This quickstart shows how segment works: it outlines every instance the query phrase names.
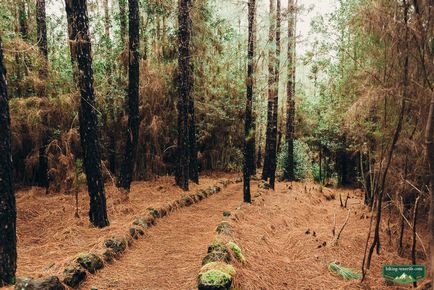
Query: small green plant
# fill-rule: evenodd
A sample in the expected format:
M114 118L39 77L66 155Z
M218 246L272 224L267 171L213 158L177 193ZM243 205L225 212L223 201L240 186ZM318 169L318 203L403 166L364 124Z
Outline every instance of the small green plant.
M312 172L311 163L311 159L309 155L310 150L307 144L300 140L294 140L294 175L297 180L303 180L310 177ZM287 148L288 146L286 142L285 142L280 151L278 155L277 165L278 169L282 174L285 169L288 159Z
M333 262L328 265L328 268L331 272L336 274L342 277L346 280L354 280L361 279L362 277L362 275L349 268L344 267L335 263L336 262Z
M243 263L245 262L245 258L239 246L235 243L231 241L226 245L231 249L235 257L239 262Z

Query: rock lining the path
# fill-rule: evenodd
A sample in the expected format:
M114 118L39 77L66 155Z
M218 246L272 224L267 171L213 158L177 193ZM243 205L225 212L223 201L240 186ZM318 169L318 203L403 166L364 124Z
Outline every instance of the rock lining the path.
M196 194L186 195L160 208L147 208L147 215L136 218L128 227L125 235L113 237L104 241L104 249L100 254L90 253L81 253L70 263L64 269L62 276L63 283L68 286L75 289L85 280L88 273L93 274L98 270L104 267L104 263L112 263L122 255L133 242L134 239L138 239L144 235L144 230L148 228L156 225L156 220L164 217L181 208L190 206L211 196L221 191L221 186L211 186L206 189L199 190ZM51 276L46 278L36 279L29 277L18 277L15 289L24 290L63 290L67 288L60 282L59 276ZM230 184L242 182L239 177L231 180L225 179L218 182L222 187L226 187ZM212 290L212 288L207 289Z

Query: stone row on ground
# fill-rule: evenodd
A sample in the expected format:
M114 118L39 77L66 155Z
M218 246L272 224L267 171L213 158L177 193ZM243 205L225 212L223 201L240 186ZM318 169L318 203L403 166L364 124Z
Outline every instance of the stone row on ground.
M220 180L217 185L200 190L196 194L183 195L178 199L160 208L147 208L147 214L137 218L129 225L125 235L115 236L104 241L103 250L92 253L79 253L65 268L62 277L52 276L44 278L36 279L29 277L19 277L16 282L15 289L22 290L64 290L66 285L72 288L78 288L80 284L85 280L88 274L95 274L98 270L103 268L106 263L112 263L121 256L134 241L144 235L144 230L155 225L157 220L166 216L180 208L188 207L221 191L221 187L225 188L230 184L242 182L242 178L237 178Z
M198 290L229 290L233 286L233 282L236 275L236 267L244 263L246 259L245 258L240 247L233 241L233 234L231 228L231 222L236 221L236 212L233 216L230 211L224 211L222 220L216 229L216 234L213 241L208 247L207 255L203 258L202 267L198 275ZM257 191L254 196L256 198L260 197L262 190L267 190L271 187L265 182L261 182ZM242 208L237 208L238 212Z

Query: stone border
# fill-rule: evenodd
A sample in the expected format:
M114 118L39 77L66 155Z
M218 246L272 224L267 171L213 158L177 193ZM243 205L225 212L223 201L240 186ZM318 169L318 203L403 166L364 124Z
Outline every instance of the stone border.
M198 290L228 290L232 289L234 280L236 275L236 267L244 263L246 259L245 258L240 247L233 241L231 221L237 221L237 215L235 212L231 218L232 213L228 211L224 211L222 220L216 228L216 234L213 241L208 247L207 255L202 259L202 267L198 274L197 284L198 286ZM258 189L253 198L260 198L264 190L270 189L270 185L264 181L260 181L258 185ZM240 211L242 207L238 207L235 211Z
M146 229L156 225L156 221L184 207L188 207L205 199L221 191L221 187L226 188L228 185L242 182L242 178L238 177L236 178L219 180L218 185L211 186L205 189L201 189L195 194L184 195L176 200L160 208L147 208L148 213L144 216L136 218L129 227L126 235L115 236L104 241L104 250L97 253L80 253L65 267L62 277L52 276L46 278L36 279L28 277L18 277L15 289L24 290L66 290L66 288L62 283L72 288L76 289L86 278L88 274L94 274L99 270L103 268L106 263L112 263L122 255L133 242L143 236Z

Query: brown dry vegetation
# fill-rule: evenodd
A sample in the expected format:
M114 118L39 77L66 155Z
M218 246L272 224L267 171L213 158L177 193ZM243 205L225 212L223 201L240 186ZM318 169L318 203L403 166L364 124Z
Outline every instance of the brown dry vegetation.
M157 208L175 200L185 194L178 188L174 186L173 177L162 177L155 181L149 182L137 182L133 183L130 195L130 200L126 202L122 201L122 195L111 185L107 187L107 202L110 221L110 226L103 229L92 228L87 218L89 198L85 191L80 192L79 203L80 218L75 218L75 200L73 196L64 194L45 194L45 190L34 188L17 192L17 202L18 216L17 225L18 247L18 264L17 275L37 277L61 274L64 265L81 252L99 250L103 245L104 240L118 234L125 234L134 218L147 213L147 208L152 207ZM214 174L207 177L203 177L200 185L192 185L191 192L195 192L200 188L204 188L216 184L221 174Z
M242 249L247 261L244 265L236 265L238 275L236 281L242 290L259 289L316 289L410 289L412 285L397 287L388 286L381 276L381 267L385 264L411 264L410 252L411 244L411 234L408 229L404 240L406 245L404 258L397 255L397 244L399 224L395 222L397 213L392 213L394 217L391 223L392 236L390 240L387 231L387 215L382 223L381 240L383 245L381 256L374 255L371 269L365 282L355 281L346 281L330 272L327 267L329 263L336 262L360 272L371 214L363 203L363 199L361 190L343 189L332 190L325 188L321 194L319 186L309 183L293 183L290 190L287 183L278 183L276 192L268 191L251 206L245 207L237 214L233 227L235 241ZM428 264L423 247L428 250L427 216L419 216L419 233L425 245L418 244L418 263ZM345 197L349 192L348 208L351 212L348 222L342 233L339 243L334 246L332 231L336 213L336 231L339 231L347 216L347 209L340 207L339 194ZM335 199L327 200L324 195L335 195ZM326 246L320 246L325 242Z

